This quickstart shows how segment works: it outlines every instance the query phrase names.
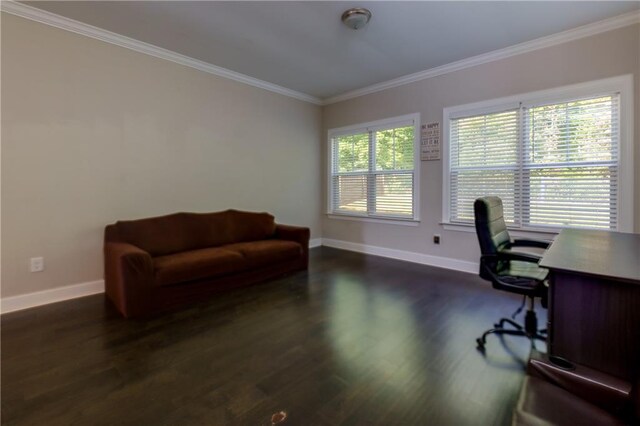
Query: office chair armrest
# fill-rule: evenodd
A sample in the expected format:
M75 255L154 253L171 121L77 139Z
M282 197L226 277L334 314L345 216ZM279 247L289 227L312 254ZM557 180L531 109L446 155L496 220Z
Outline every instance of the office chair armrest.
M510 247L533 247L538 248L547 249L552 242L553 241L534 239L515 239L510 245Z
M496 254L497 260L514 261L520 261L532 263L538 263L541 257L533 253L529 253L513 251L508 249L504 249Z

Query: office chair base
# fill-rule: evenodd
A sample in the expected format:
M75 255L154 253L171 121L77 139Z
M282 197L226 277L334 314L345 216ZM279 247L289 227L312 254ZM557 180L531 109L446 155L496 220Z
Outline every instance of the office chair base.
M518 330L522 330L525 328L519 324L511 319L509 318L501 318L500 321L494 324L494 328L499 329L504 328L504 324L507 323L514 327L514 328Z
M476 339L477 349L484 350L486 343L486 339L489 334L506 335L523 336L527 337L532 340L535 339L546 341L546 335L542 334L543 329L538 333L533 334L529 334L523 330L512 330L501 328L495 328L487 331L480 337Z
M526 311L525 320L525 325L523 326L508 318L502 318L498 323L494 324L494 328L484 332L481 337L477 338L476 341L478 349L484 350L487 336L491 334L504 335L524 336L529 338L533 344L534 339L542 340L546 340L546 329L538 330L537 325L537 317L535 312L532 308ZM510 329L504 328L505 324L509 324L516 329ZM533 308L533 302L531 307Z

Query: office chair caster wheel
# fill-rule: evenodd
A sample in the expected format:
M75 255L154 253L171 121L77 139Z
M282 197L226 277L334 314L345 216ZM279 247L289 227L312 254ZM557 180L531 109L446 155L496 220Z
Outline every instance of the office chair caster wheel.
M481 351L484 351L485 347L485 340L481 338L477 338L476 341L477 345L477 349Z

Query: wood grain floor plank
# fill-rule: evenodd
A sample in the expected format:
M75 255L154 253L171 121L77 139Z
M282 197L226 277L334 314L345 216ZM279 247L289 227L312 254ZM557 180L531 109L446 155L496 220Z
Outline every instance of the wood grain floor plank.
M329 248L312 249L309 270L255 286L229 291L192 307L153 318L125 321L100 294L2 316L1 424L6 425L271 425L271 415L280 410L288 412L284 425L440 425L507 424L524 374L523 366L529 352L529 342L519 337L491 338L485 356L475 350L475 338L500 317L512 313L520 299L491 289L489 285L474 275ZM546 312L538 310L542 322Z

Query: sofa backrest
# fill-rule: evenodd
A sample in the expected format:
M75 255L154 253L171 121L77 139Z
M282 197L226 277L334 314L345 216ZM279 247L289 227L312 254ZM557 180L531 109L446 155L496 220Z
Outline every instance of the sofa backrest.
M263 213L247 212L235 210L228 210L228 224L230 231L231 242L244 242L260 240L271 238L275 235L276 230L275 217L268 213Z
M273 216L267 213L257 213L232 210L213 213L177 213L165 216L128 221L119 221L114 225L108 226L105 235L106 240L115 240L130 243L148 252L153 256L160 256L184 251L217 246L238 242L261 240L272 237L275 233L275 221Z

